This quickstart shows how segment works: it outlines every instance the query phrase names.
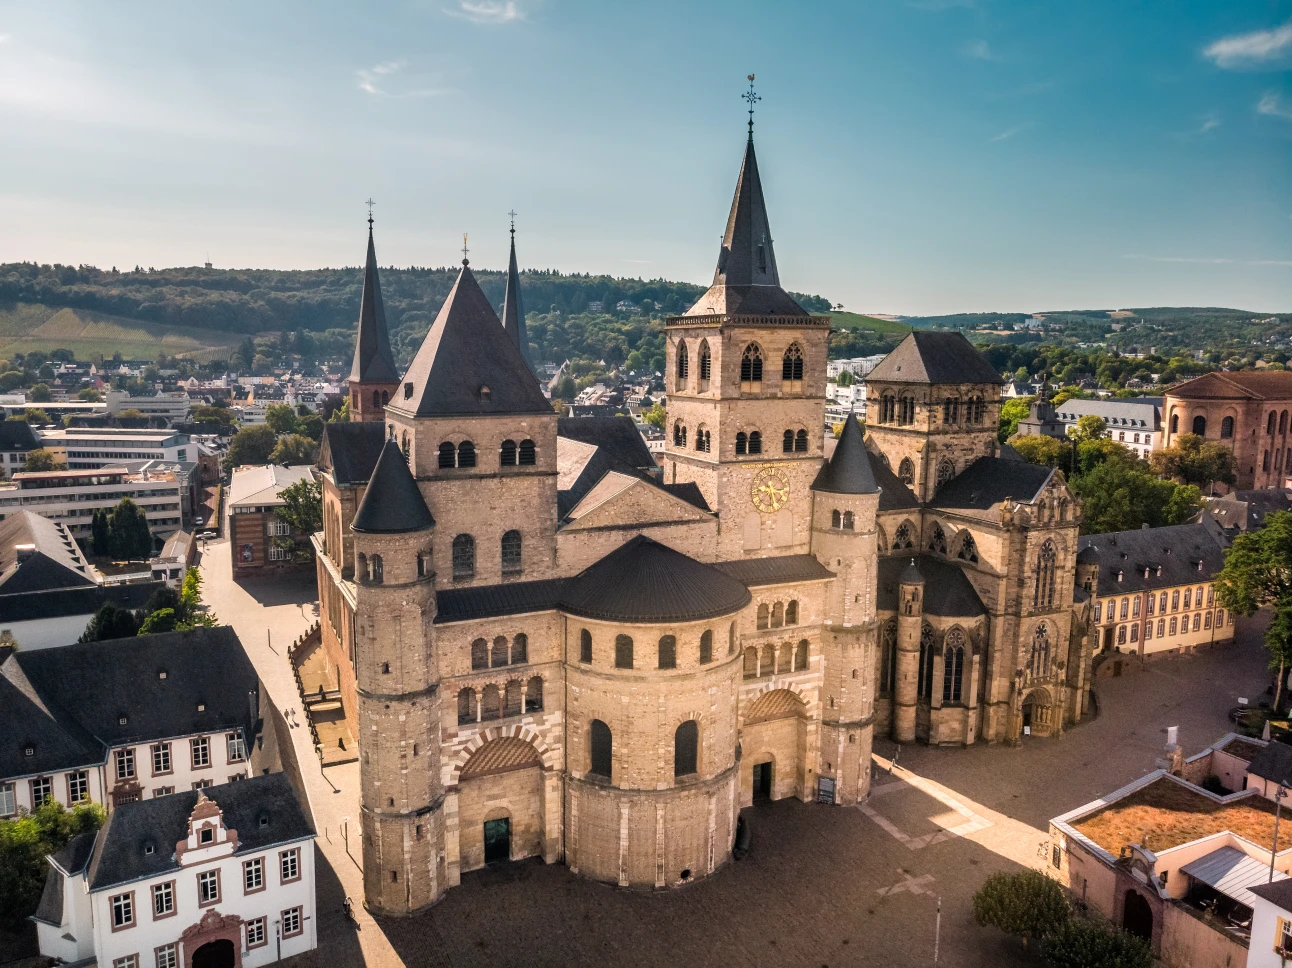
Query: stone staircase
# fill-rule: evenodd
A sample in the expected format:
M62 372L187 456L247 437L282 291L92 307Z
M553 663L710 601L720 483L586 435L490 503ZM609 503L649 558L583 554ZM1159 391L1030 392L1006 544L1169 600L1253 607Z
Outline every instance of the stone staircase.
M322 646L320 625L316 623L289 647L288 653L304 711L317 752L324 767L358 760L357 744L348 724L335 669L331 668Z

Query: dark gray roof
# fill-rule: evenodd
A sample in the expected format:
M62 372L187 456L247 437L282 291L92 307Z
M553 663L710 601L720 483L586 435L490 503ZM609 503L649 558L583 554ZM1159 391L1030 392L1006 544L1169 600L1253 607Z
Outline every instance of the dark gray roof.
M630 467L638 469L655 469L658 465L631 417L610 416L606 417L559 417L557 431L559 436L589 444L603 449L617 460Z
M89 889L94 891L180 869L174 853L176 843L187 837L189 818L199 799L199 791L188 790L165 796L121 804L114 809L99 834L88 872ZM235 856L314 836L315 831L284 773L272 773L207 788L202 792L222 810L224 826L236 830L239 841ZM145 851L148 845L153 847L151 855Z
M697 483L692 482L670 483L655 482L658 487L701 510L707 512L712 511Z
M1090 400L1073 398L1053 408L1059 419L1066 423L1075 423L1081 416L1094 415L1105 419L1109 430L1141 430L1151 432L1160 431L1163 397L1122 399L1100 399Z
M355 351L349 382L391 384L399 382L399 373L396 368L390 346L387 325L381 293L371 223L370 227Z
M434 519L407 464L398 443L392 437L386 443L351 524L351 530L362 533L406 533L428 529L435 525Z
M1023 503L1033 501L1055 472L1054 468L995 457L981 457L940 489L929 503L930 508L971 511L991 511L1008 497Z
M0 623L7 623L76 616L91 616L106 601L123 608L133 610L143 607L155 591L164 585L163 581L142 582L111 585L91 585L26 592L19 594L0 594ZM0 586L0 592L7 591L7 586Z
M404 377L405 388L394 395L389 406L396 411L424 417L441 416L552 413L552 407L514 341L508 335L466 263ZM405 396L411 383L411 395Z
M999 444L998 456L1002 459L1010 461L1022 462L1027 463L1026 459L1013 447L1009 443Z
M844 494L876 494L879 489L876 482L860 425L854 413L850 412L844 422L843 428L832 456L820 469L811 487L815 491Z
M436 624L553 610L559 607L562 594L569 579L562 578L525 582L516 582L494 585L440 590L436 597Z
M1099 595L1124 594L1208 581L1223 567L1224 553L1228 543L1219 527L1209 519L1196 523L1083 536L1079 540L1080 554L1092 549L1098 556L1099 573L1095 592ZM1150 577L1143 577L1147 567ZM1155 573L1160 566L1162 575Z
M811 554L800 554L765 558L755 558L715 563L714 567L748 587L828 579L835 576Z
M1292 510L1292 501L1286 491L1271 489L1237 491L1220 497L1205 498L1206 510L1215 521L1225 528L1244 532L1262 527L1266 516L1271 512Z
M1003 384L1002 380L983 355L959 332L914 331L910 334L865 378L867 382L889 382L946 385L977 384Z
M337 485L366 484L372 475L386 439L385 425L381 422L325 422L319 461L320 468L330 468Z
M0 524L0 596L62 588L95 586L95 579L79 548L63 525L30 511L20 511L8 515ZM17 548L21 545L35 546L23 561L19 562Z
M1099 552L1093 547L1088 546L1079 551L1076 559L1078 564L1098 564L1100 560Z
M1248 772L1276 783L1292 783L1292 746L1279 741L1272 741L1258 752L1248 765Z
M17 653L15 658L38 696L50 710L60 710L87 734L108 745L145 742L175 736L240 729L250 738L254 733L253 703L260 690L257 674L233 628L222 626L65 646ZM26 767L34 760L23 756L21 730L0 730L0 734L15 737L13 744L0 742L0 775L20 775L35 771Z
M687 312L687 316L721 314L795 316L809 316L780 286L773 248L773 240L762 190L752 137L748 142L734 195L713 281L710 288Z
M914 557L912 557L909 563L899 577L899 584L923 584L925 580L917 565Z
M1292 878L1285 878L1271 883L1259 884L1247 888L1250 892L1263 899L1272 902L1284 911L1292 911Z
M40 448L41 444L39 439L30 425L25 421L7 420L0 422L0 451L11 452L24 452Z
M917 555L916 566L924 581L924 598L922 610L925 614L947 617L970 618L986 614L986 608L966 575L964 566L930 555ZM910 555L897 555L879 559L877 587L877 608L894 612L899 606L899 586L906 570L911 567Z
M47 871L41 897L36 910L30 917L31 920L47 924L56 928L62 926L63 911L64 877L60 871L51 865ZM89 837L93 843L93 834L83 834L79 837Z
M870 461L871 472L880 491L879 511L919 508L919 502L913 491L895 474L880 454L868 449L867 453Z
M563 595L562 608L570 613L593 619L639 623L697 621L731 614L748 604L752 597L745 585L714 567L702 563L644 536L639 535L572 578Z
M18 659L21 654L9 647L0 650L0 778L5 778L52 772L101 763L106 755L106 747L91 735L64 706L43 694L38 684L33 682Z
M70 875L80 874L85 868L91 857L96 837L96 832L85 832L74 836L58 851L50 857L62 871Z
M516 344L527 366L533 371L533 364L529 356L529 344L526 330L515 248L515 230L513 225L511 232L511 241L509 265L507 277L502 320L505 331Z

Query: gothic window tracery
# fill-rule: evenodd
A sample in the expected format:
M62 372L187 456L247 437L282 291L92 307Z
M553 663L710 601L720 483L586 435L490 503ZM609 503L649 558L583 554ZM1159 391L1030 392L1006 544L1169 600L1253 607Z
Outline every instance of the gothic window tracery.
M947 483L951 481L956 475L956 471L954 463L949 459L943 458L938 467L936 482L936 487L939 489Z
M1049 674L1050 652L1050 640L1048 627L1046 623L1041 623L1035 630L1026 669L1027 678L1030 680L1046 678Z
M678 345L676 357L676 375L679 388L684 388L689 374L689 359L688 350L685 342L681 341Z
M963 631L957 627L950 630L944 638L943 702L960 702L962 697L963 668L965 651L965 643Z
M904 521L897 529L894 536L893 547L894 550L905 550L913 547L913 529L909 521Z
M1056 552L1052 539L1047 539L1038 553L1036 567L1033 607L1052 607L1054 603L1055 588Z
M803 357L802 350L798 343L792 343L787 349L783 357L782 380L790 384L801 383L803 376ZM787 389L798 389L793 386Z
M936 648L934 629L927 623L922 626L920 645L917 684L918 689L917 698L927 700L931 698L934 666L934 655Z
M755 390L759 388L763 374L763 358L761 349L755 342L746 346L742 354L741 365L741 390Z
M976 548L976 544L970 532L964 531L962 533L957 554L958 558L975 563L979 561L979 557Z
M947 546L945 533L940 523L935 522L932 529L929 550L944 555L947 553Z
M711 376L711 355L709 346L706 340L701 343L698 360L699 364L698 370L699 382L699 390L704 391L708 389Z
M908 457L902 459L899 465L899 478L904 485L913 486L915 477L914 462Z

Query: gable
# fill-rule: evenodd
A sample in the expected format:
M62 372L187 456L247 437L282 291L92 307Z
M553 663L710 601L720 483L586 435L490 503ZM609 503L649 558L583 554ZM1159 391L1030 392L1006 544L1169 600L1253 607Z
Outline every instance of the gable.
M629 528L665 522L694 522L712 520L712 516L684 500L646 481L615 472L609 472L592 488L567 516L568 523L562 527L561 531L584 530L602 528Z

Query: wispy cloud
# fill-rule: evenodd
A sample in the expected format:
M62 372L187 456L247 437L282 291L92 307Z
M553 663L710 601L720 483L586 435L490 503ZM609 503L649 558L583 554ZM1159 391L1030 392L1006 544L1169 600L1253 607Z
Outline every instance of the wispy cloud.
M1213 112L1204 117L1198 129L1198 134L1204 134L1221 125L1221 121L1218 115Z
M1026 127L1026 125L1018 125L1001 132L988 139L988 143L992 143L999 142L1011 139Z
M500 25L525 20L525 12L516 0L460 0L456 8L447 9L446 13L480 24L489 25Z
M1202 137L1221 125L1221 116L1216 112L1209 112L1197 119L1196 126L1188 130L1180 132L1174 135L1177 140L1185 142L1192 141Z
M1258 103L1257 108L1257 113L1292 121L1292 106L1285 104L1278 92L1270 91L1264 94Z
M1227 69L1258 69L1265 66L1272 66L1292 56L1292 20L1280 27L1224 37L1206 47L1203 53L1220 67Z
M962 53L969 58L990 61L996 59L987 41L983 40L976 40L966 43L962 49Z
M413 86L400 89L391 87L389 82L404 69L405 65L403 61L387 61L356 72L357 82L359 89L373 96L400 98L415 98L436 96L447 92L447 88L437 87Z
M1273 259L1251 260L1244 260L1220 257L1201 257L1165 256L1138 254L1123 254L1123 259L1160 263L1183 264L1232 265L1292 267L1292 260L1277 260Z

